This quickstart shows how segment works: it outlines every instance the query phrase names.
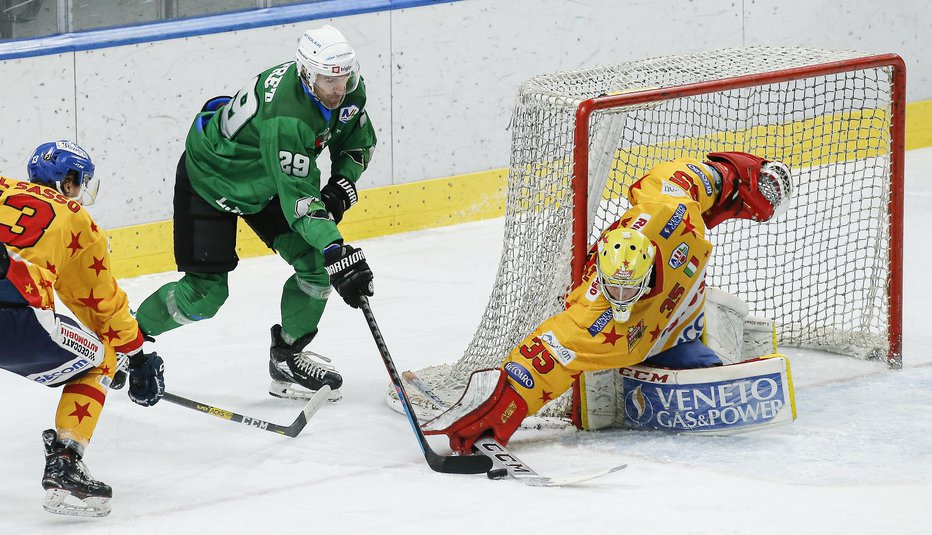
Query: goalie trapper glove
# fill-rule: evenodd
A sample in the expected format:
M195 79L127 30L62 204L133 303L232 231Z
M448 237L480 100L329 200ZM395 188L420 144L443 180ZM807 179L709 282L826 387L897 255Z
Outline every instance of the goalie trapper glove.
M347 304L354 308L359 308L363 296L374 296L373 274L361 249L335 241L324 249L325 268L330 278L331 284Z
M358 200L357 190L353 182L342 176L336 175L331 177L327 185L322 188L321 193L322 201L331 215L335 223L340 223L346 210L353 206Z
M155 352L149 353L140 352L131 356L129 362L129 397L133 402L146 407L154 405L161 399L165 392L164 375L164 361Z

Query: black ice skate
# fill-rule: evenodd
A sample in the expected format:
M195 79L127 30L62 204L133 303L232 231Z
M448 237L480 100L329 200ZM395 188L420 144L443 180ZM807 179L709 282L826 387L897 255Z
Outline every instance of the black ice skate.
M94 480L81 459L82 455L74 448L59 441L55 430L49 429L42 433L45 450L46 462L42 485L47 492L43 506L45 510L55 514L97 517L107 516L111 511L109 501L112 496L111 487L99 481Z
M282 329L280 325L274 325L271 329L272 342L270 352L269 372L272 379L268 392L275 397L291 399L310 399L316 391L324 385L330 385L331 391L327 401L338 401L343 395L338 391L342 384L342 377L330 363L328 358L313 352L301 350L316 336L316 331L296 340L291 346L283 341L281 335Z

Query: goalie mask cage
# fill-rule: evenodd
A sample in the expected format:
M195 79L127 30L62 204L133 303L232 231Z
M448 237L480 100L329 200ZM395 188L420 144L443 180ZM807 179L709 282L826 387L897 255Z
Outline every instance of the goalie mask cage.
M472 342L459 362L421 369L417 375L449 404L458 399L472 370L499 366L504 357L544 319L562 310L567 291L580 280L587 247L628 208L626 188L660 162L685 156L703 159L709 151L744 151L789 165L797 195L789 211L776 221L762 224L744 220L728 220L706 234L714 246L706 283L743 298L752 312L775 319L780 345L815 348L865 358L884 358L893 368L901 365L901 301L905 72L903 60L894 54L871 56L845 51L754 47L657 58L604 67L536 76L521 86L512 118L512 154L508 181L503 250L493 291Z

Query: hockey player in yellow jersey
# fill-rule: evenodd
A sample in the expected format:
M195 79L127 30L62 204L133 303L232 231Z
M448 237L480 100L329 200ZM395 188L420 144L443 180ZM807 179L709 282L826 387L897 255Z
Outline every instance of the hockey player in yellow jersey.
M673 369L704 368L723 364L718 355L700 340L684 336L684 330L694 325L702 313L706 295L705 269L713 248L705 231L732 217L765 222L785 212L793 195L790 173L785 165L740 152L709 153L705 161L683 158L659 164L629 188L630 208L611 227L605 230L591 249L582 282L568 295L565 310L547 319L511 351L499 369L475 371L461 401L424 426L426 434L447 434L454 451L467 453L476 439L487 434L505 444L527 415L536 413L543 405L567 391L583 372L629 367L641 363Z
M97 424L120 353L130 359L130 398L145 406L156 403L164 391L162 360L157 354L143 352L143 336L130 310L126 294L120 289L112 273L107 238L82 205L93 203L98 188L92 161L85 151L69 140L40 144L28 164L29 182L0 176L0 339L0 367L49 387L63 386L55 420L56 429L43 432L47 463L42 483L47 492L45 508L54 513L101 517L109 512L110 487L91 477L81 459ZM55 312L55 294L81 322ZM69 496L84 502L75 505Z

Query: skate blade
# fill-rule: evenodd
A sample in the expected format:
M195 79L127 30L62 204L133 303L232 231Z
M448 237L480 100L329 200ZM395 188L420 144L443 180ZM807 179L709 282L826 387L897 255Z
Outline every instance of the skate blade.
M47 511L54 514L88 517L103 517L109 515L111 511L108 497L89 497L82 500L63 489L49 489L42 507Z
M280 399L289 399L310 400L317 391L306 390L291 383L275 381L273 380L269 387L269 394ZM336 402L342 399L342 393L338 389L331 391L327 399L328 402Z

